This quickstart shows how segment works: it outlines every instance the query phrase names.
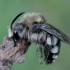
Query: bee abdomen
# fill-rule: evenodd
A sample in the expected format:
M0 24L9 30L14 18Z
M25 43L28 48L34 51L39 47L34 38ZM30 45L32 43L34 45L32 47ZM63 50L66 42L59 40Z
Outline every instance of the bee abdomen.
M51 35L49 38L46 39L48 39L47 44L45 47L46 51L44 51L45 56L45 60L47 64L49 64L55 61L55 60L58 56L60 51L60 40L56 39L58 38L53 37L52 39ZM47 46L49 49L49 50L46 48ZM48 52L47 54L46 56L46 52Z

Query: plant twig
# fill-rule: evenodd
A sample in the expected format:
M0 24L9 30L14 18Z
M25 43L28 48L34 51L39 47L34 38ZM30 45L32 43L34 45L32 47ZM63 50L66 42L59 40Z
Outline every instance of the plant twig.
M22 54L26 53L28 49L28 48L30 45L31 44L27 41L26 40L18 41L16 46L14 48L14 44L13 40L8 38L9 37L4 37L3 43L0 47L0 70L6 70L5 66L6 67L7 65L10 69L11 70L12 64L13 66L13 62L21 63L24 62L25 58L21 56L23 55Z

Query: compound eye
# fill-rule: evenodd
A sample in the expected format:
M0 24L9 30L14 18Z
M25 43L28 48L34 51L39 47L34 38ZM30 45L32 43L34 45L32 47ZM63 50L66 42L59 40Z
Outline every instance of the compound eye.
M38 24L38 22L33 22L33 24Z
M34 22L33 25L35 27L39 26L38 25L38 22Z

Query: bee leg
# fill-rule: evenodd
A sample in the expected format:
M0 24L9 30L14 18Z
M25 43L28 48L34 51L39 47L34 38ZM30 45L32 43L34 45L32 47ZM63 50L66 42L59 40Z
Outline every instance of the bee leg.
M28 42L26 45L25 49L24 47L24 55L26 53L28 49L31 44L31 42Z
M14 48L16 45L16 41L14 37L8 37L9 42L10 41L13 40L14 44Z
M8 70L12 70L11 67L7 67L10 69Z
M46 64L48 64L52 63L53 60L52 55L53 57L53 53L49 52L49 54L47 58L46 59Z
M40 58L39 53L40 49L40 45L38 43L37 46L36 54L40 64L42 64L43 63L41 59Z
M44 57L45 55L44 60L47 61L47 57L49 53L47 49L46 50L46 46L43 51L44 51Z
M13 37L14 44L14 48L16 45L16 41Z
M51 50L50 52L49 50L49 54L47 58L47 64L50 64L55 61L55 60L59 54L60 50L60 40L58 40L56 44L56 45L53 46Z
M46 40L44 41L46 41L44 45L44 56L45 56L44 60L47 61L47 59L49 52L52 48L52 44L51 35L47 34L47 38L45 38Z
M43 50L42 49L44 48L40 47L41 57L43 57Z

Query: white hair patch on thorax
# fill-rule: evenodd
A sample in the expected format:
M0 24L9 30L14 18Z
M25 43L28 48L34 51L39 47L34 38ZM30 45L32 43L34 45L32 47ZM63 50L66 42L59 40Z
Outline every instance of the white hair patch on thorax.
M53 53L57 53L59 48L58 46L53 46L55 47L51 49L52 54Z

